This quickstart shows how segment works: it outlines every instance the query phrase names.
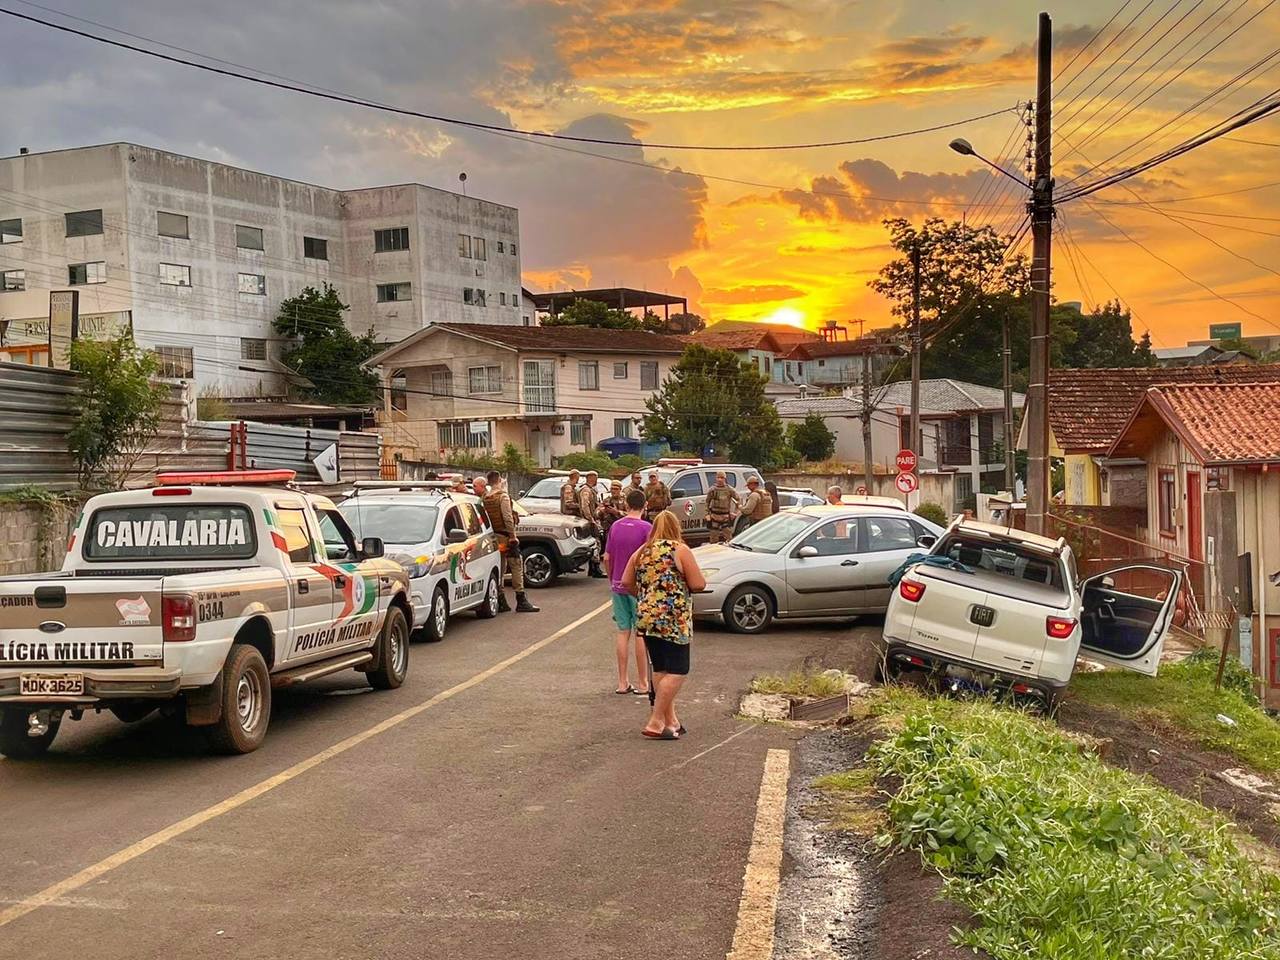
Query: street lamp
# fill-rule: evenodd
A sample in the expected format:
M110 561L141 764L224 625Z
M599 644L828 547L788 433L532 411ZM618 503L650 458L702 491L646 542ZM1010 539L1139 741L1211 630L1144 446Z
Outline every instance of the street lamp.
M949 148L961 155L974 157L993 169L1016 182L1025 189L1030 189L1030 185L1019 177L1009 172L1002 167L979 154L968 141L962 138L957 138L950 141Z

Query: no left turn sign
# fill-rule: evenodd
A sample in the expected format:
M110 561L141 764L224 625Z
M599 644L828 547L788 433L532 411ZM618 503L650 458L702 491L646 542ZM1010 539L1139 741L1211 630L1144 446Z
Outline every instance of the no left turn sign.
M897 475L895 482L896 487L898 491L904 494L908 494L914 492L918 487L918 482L915 474L903 472Z

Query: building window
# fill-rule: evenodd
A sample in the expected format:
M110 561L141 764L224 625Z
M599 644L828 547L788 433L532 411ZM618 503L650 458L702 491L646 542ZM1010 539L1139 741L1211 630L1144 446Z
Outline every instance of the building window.
M505 291L500 291L500 305L505 306L507 302L507 296Z
M570 441L571 445L587 445L588 441L588 422L575 420L570 422Z
M641 389L647 391L658 390L658 363L655 361L640 361L640 369Z
M453 392L452 371L447 368L435 368L430 371L429 378L429 392L436 397L447 398L452 396Z
M25 290L25 270L10 270L0 272L0 291L21 291Z
M953 483L954 494L953 503L953 510L958 513L968 510L976 509L976 500L973 488L973 476L969 473L955 473Z
M240 344L241 360L263 361L267 360L267 341L262 338L252 338L240 337Z
M192 347L167 346L157 346L154 352L159 362L159 375L164 378L179 379L192 379L194 375L193 351Z
M266 296L266 283L264 275L240 273L238 276L238 292L242 294L261 296Z
M527 413L543 413L554 412L556 408L555 387L555 365L553 360L524 360L523 365L523 399Z
M619 418L614 420L614 434L616 437L629 439L633 438L633 432L634 424L632 420L628 418Z
M466 234L458 234L459 247L458 248L459 256L465 258L472 258L472 250L471 237Z
M523 326L527 327L531 326L531 317L528 315L523 315L522 319L523 323Z
M191 287L191 268L187 265L163 263L159 263L160 281L161 285L169 285Z
M579 380L579 389L584 390L599 390L599 364L595 361L588 362L579 362L578 366Z
M409 250L409 227L398 227L378 230L374 231L375 252L387 252Z
M328 261L327 250L327 239L303 236L304 258Z
M81 285L102 283L106 282L105 262L101 261L68 265L69 283L71 285Z
M4 244L21 242L23 238L22 221L20 218L12 219L0 220L0 244Z
M1172 536L1176 536L1175 520L1176 490L1176 478L1173 470L1159 470L1158 475L1158 486L1157 490L1158 506L1158 516L1160 532Z
M622 362L615 362L613 365L613 378L623 380L628 379L628 363L624 361Z
M476 306L486 306L486 291L476 288L464 288L463 293L463 303Z
M189 221L186 215L157 211L157 232L158 236L180 239L189 239Z
M511 295L511 302L510 300L512 306L520 306L520 297L519 293L513 292Z
M439 444L442 449L459 448L485 449L491 447L491 427L488 421L438 423L438 432Z
M68 213L65 216L65 222L66 238L97 235L103 234L103 226L102 209Z
M972 460L970 418L965 416L950 418L944 422L944 445L942 463L946 465L969 466Z
M263 229L245 225L237 224L235 228L236 240L236 246L241 249L261 251L264 249L263 236Z
M389 382L389 392L391 407L396 410L407 411L408 405L408 378L406 372L400 368L391 371Z
M1109 492L1109 470L1103 469L1099 471L1100 492L1105 495Z
M496 365L488 366L468 367L468 391L470 395L489 394L497 394L502 392L501 367Z
M397 283L378 284L376 298L378 302L391 302L411 300L411 283L407 282Z
M484 237L473 237L473 244L474 258L480 260L487 260L486 243Z
M516 243L512 242L510 245L510 254L515 257L517 250Z
M496 249L497 253L501 254L505 252L504 247L504 243L501 239L496 242Z
M978 437L979 463L990 463L995 461L996 414L992 413L983 413L978 415Z

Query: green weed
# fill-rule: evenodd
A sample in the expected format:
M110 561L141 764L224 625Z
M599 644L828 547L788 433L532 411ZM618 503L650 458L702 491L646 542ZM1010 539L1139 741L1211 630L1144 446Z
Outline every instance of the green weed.
M755 678L752 682L751 691L755 693L778 694L800 697L810 697L819 699L840 694L845 691L845 681L843 677L829 676L819 673L805 673L797 671L786 676L778 675L766 675Z
M900 777L903 786L887 802L891 827L880 836L881 844L912 848L946 877L946 894L974 912L975 926L955 934L959 943L986 951L997 960L1093 960L1126 957L1213 960L1280 957L1280 878L1256 866L1240 852L1232 827L1214 813L1123 770L1109 767L1040 718L983 703L933 700L900 689L887 695L881 709L901 717L901 732L873 747L868 757L879 773Z

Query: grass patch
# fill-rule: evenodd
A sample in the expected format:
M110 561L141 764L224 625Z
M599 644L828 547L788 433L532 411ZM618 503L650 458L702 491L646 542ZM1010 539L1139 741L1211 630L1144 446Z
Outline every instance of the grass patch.
M887 820L882 810L874 803L876 771L874 767L868 765L817 777L811 785L824 796L823 801L811 812L824 821L828 828L844 832L851 832L864 837L873 837L887 827Z
M1280 879L1241 854L1233 827L1214 813L1134 775L1108 766L1040 718L983 703L928 699L907 690L894 690L882 700L881 711L901 718L901 732L873 747L868 757L879 773L901 777L902 786L887 802L891 825L880 840L919 851L925 862L945 874L947 895L974 912L975 926L955 933L958 943L987 951L995 959L1093 960L1126 957L1214 960L1280 957Z
M1178 732L1205 747L1227 753L1264 772L1280 772L1280 723L1263 713L1252 690L1252 679L1236 660L1230 658L1221 691L1214 689L1218 652L1205 649L1178 663L1162 666L1158 677L1151 678L1123 670L1077 675L1072 684L1073 695L1083 703L1117 709L1158 728ZM1217 715L1221 713L1237 721L1234 727L1218 722Z
M870 789L874 783L876 775L874 768L867 766L841 772L824 775L817 778L813 781L814 788L820 791L831 793L864 793Z
M841 676L828 675L821 673L805 673L797 671L787 675L765 675L755 678L751 685L751 693L776 694L819 699L837 695L845 691L845 678Z

